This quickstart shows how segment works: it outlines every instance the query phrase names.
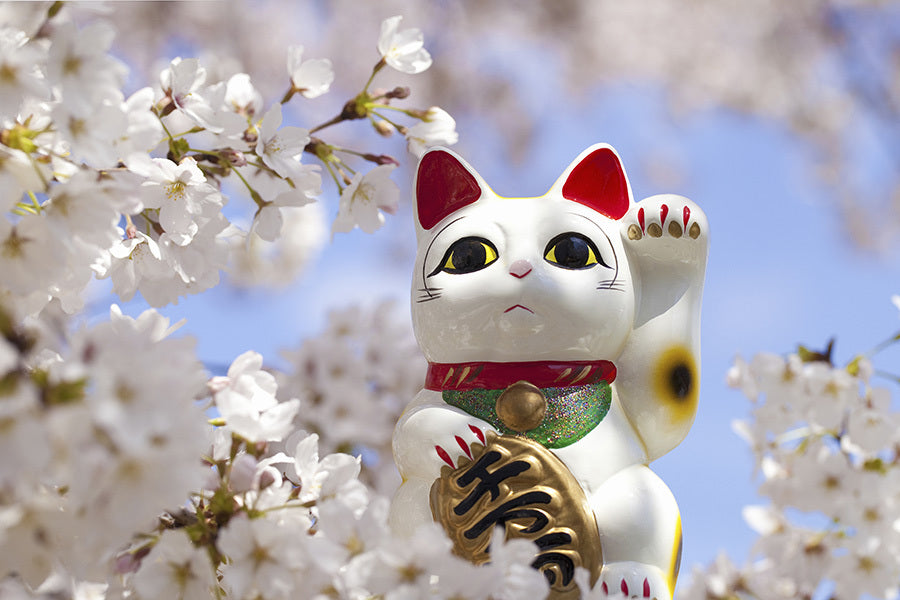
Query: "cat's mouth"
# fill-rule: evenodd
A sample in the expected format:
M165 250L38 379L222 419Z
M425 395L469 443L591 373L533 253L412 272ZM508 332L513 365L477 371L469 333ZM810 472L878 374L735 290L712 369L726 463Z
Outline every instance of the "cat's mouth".
M510 307L504 311L504 314L512 311L515 309L522 309L529 312L530 313L534 314L534 311L525 306L524 306L520 304L516 304L516 305Z

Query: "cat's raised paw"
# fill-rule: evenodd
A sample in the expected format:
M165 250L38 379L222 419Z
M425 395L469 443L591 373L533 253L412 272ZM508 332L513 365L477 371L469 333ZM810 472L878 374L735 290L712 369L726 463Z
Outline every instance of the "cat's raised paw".
M698 218L703 216L695 204L685 198L673 195L650 197L634 207L633 211L636 222L630 224L627 229L628 238L635 241L640 240L646 235L652 238L660 238L666 235L677 240L683 236L696 240L703 234L705 226L699 222L706 220Z
M622 234L627 247L638 256L646 255L658 261L667 262L695 262L705 257L708 241L708 224L705 214L695 203L684 197L672 194L666 194L649 197L633 205L623 220Z

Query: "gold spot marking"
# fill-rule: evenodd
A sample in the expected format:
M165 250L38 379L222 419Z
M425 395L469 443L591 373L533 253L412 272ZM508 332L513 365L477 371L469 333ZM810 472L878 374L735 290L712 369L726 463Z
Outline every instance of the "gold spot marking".
M628 238L631 240L639 240L644 236L639 226L635 224L631 224L627 231Z
M447 382L452 376L454 372L454 368L451 367L448 371L444 378L442 382L442 386L445 386Z
M572 380L571 384L575 384L585 378L591 371L592 367L586 365L577 376Z
M701 232L699 225L696 222L690 227L689 232L689 236L693 239L697 239L699 236Z
M466 378L470 372L471 371L471 367L465 367L457 381L456 386L458 387Z
M557 378L554 382L555 383L565 379L568 378L572 371L572 369L570 368L566 368Z
M692 351L684 345L673 345L662 352L656 360L653 370L652 379L652 385L655 396L665 404L671 419L680 421L692 418L696 411L699 392L699 380L695 357Z
M647 232L651 237L658 238L662 236L662 229L660 225L656 223L651 223L647 228Z
M670 236L676 239L682 237L683 231L681 225L676 221L670 221L668 228L668 232Z

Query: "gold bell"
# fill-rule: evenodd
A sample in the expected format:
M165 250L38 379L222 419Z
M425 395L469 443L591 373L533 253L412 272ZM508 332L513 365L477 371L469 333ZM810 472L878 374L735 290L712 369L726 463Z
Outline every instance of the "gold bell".
M518 381L503 391L496 401L495 408L497 414L505 425L516 432L523 433L533 429L540 425L545 415L547 408L547 401L542 391L537 387L525 381Z

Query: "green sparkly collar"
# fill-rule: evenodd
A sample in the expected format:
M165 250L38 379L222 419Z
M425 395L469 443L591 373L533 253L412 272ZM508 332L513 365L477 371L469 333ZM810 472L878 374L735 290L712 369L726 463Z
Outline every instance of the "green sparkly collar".
M511 430L496 413L496 402L505 389L494 389L442 390L442 396L445 402L489 423L502 434L522 435L552 449L562 448L578 441L597 426L605 417L609 410L611 401L611 389L607 380L596 383L571 387L547 387L540 390L547 402L546 411L540 423L530 431L520 432Z

